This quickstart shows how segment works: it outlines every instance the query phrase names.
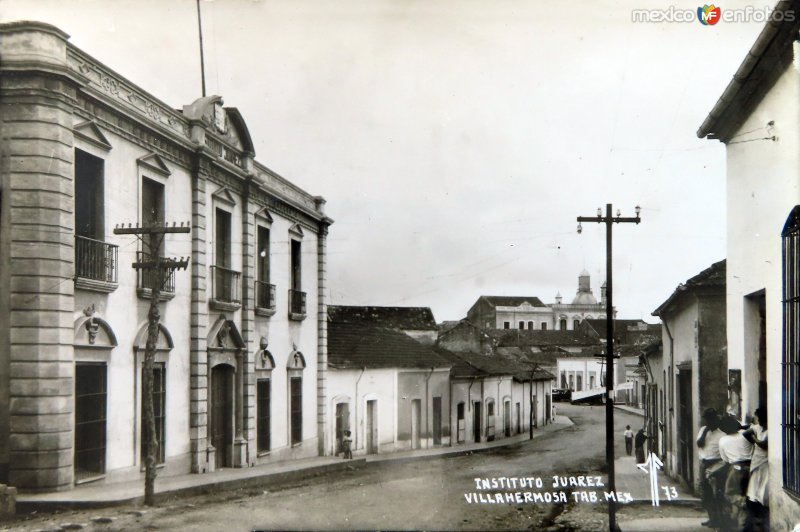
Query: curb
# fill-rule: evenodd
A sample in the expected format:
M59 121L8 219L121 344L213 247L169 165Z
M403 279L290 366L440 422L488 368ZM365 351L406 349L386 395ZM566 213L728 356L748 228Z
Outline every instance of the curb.
M380 458L371 460L367 460L367 464L398 463L403 463L418 460L426 460L440 458L448 458L468 455L485 453L496 449L503 448L515 445L523 445L535 440L548 434L556 433L575 424L558 424L558 428L551 429L546 432L542 432L534 433L534 438L530 438L506 443L499 443L495 445L470 449L456 449L435 454L429 454L413 456L392 457L391 453L387 453Z
M252 488L266 485L273 486L285 484L298 480L333 472L363 467L369 464L401 464L409 462L453 457L483 453L514 445L523 445L544 436L574 426L570 424L558 424L556 428L535 434L534 438L470 449L457 449L440 453L415 455L394 458L388 452L382 458L369 461L365 458L361 458L293 470L248 477L215 481L191 486L173 488L155 493L155 502L160 503L170 499L182 496L204 495L223 490ZM128 505L141 505L144 499L143 495L114 499L92 500L25 500L24 496L16 501L16 515L29 514L35 511L50 512L61 510L72 510L114 507Z
M223 480L193 486L181 487L155 493L155 502L160 503L174 497L208 494L217 491L224 490L249 488L266 485L273 486L328 473L353 468L358 468L366 465L366 459L362 458L322 465L301 469L267 474L243 478ZM73 500L51 501L17 500L16 507L17 515L31 513L35 511L52 512L58 510L70 510L117 507L130 504L135 505L142 505L144 498L143 494L137 496L117 499L91 500Z
M622 406L615 405L614 408L621 411L626 412L630 414L635 415L642 417L645 417L645 413L634 410L629 409Z

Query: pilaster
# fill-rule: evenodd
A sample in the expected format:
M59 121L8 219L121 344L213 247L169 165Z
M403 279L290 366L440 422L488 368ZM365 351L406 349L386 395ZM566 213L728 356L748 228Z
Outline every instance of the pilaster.
M3 265L0 307L5 309L0 342L0 435L0 461L11 485L30 492L64 490L72 487L74 425L73 402L74 221L73 146L72 126L76 87L74 82L59 72L66 50L66 36L48 25L27 23L10 30L3 26L0 47L5 62L0 75L0 115L2 119L2 218L0 225L0 261ZM38 52L44 46L47 54Z
M325 294L327 275L327 245L328 223L322 222L319 226L317 242L317 267L318 275L317 298L318 345L317 354L317 413L318 455L323 456L327 448L326 443L327 438L326 421L327 389L327 313L325 301Z
M191 465L193 473L202 473L208 471L207 441L208 419L208 364L207 341L208 317L206 269L206 243L207 233L206 210L206 187L207 179L201 167L200 160L203 156L199 151L192 177L192 239L191 284L192 290L190 328L190 362L191 366L190 387L190 425Z

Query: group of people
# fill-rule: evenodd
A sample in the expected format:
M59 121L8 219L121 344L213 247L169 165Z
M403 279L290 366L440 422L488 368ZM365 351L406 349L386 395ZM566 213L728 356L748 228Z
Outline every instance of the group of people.
M645 463L646 460L645 455L644 446L648 438L643 428L638 431L635 436L632 431L630 425L626 425L626 429L624 435L627 455L631 456L633 449L635 449L635 455L637 464Z
M768 515L767 411L763 407L756 409L753 421L749 426L742 426L734 416L728 414L721 416L711 407L703 412L703 423L697 438L700 460L700 485L703 504L710 518L702 526L724 530L767 531Z

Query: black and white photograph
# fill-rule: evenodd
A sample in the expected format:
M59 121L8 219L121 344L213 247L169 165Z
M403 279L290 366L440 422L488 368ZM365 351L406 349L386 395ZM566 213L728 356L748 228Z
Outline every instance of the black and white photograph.
M596 532L800 532L800 0L727 0L719 4L690 2L467 0L0 0L0 531L159 531L412 530Z

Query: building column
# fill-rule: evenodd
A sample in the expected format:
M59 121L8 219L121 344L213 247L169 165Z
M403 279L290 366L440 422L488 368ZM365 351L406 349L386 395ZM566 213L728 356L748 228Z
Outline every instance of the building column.
M317 304L318 343L317 358L317 413L318 453L321 457L325 455L327 434L326 427L327 387L327 313L324 293L326 288L327 270L327 260L326 255L327 245L328 223L322 222L319 229L317 241L317 265L318 269Z
M255 393L254 358L252 354L257 349L256 342L254 311L255 304L254 281L255 249L254 234L255 209L251 196L253 185L252 176L248 176L242 195L242 292L241 331L245 349L241 352L237 374L237 406L237 426L235 446L235 467L255 465L256 450L255 433Z
M208 388L209 384L207 342L207 332L208 324L206 243L207 239L206 204L206 189L207 177L202 168L202 152L197 152L192 177L192 239L191 284L192 290L190 324L191 333L190 340L190 421L191 469L193 473L203 473L209 471L208 442Z
M1 269L0 307L6 310L0 324L0 381L0 469L9 484L30 492L64 490L72 487L74 423L73 402L74 360L73 352L74 274L74 187L73 109L77 91L75 82L54 72L63 71L67 35L49 25L38 23L19 23L15 29L5 28L0 40L4 69L0 75L0 115L2 119L2 208L0 222L0 258L4 264Z

